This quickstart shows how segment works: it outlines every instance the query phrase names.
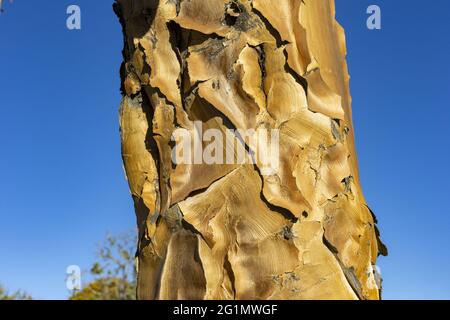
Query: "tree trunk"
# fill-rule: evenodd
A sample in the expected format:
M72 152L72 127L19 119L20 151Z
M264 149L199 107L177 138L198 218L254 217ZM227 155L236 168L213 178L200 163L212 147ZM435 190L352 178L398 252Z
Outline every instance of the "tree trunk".
M334 0L117 0L113 7L122 24L125 44L121 72L123 97L120 115L123 160L136 210L139 231L138 260L138 299L380 299L381 281L375 267L378 254L386 254L386 248L380 241L375 218L366 204L360 186L353 133L344 32L335 20ZM210 154L215 161L188 156L191 161L180 162L173 154L179 143L174 134L180 130L200 139L200 149L206 154L213 139L205 139L204 134L210 128L226 137L226 145L219 145ZM273 134L276 140L260 139L261 128ZM217 160L225 153L233 155L226 162ZM242 161L240 154L255 161Z

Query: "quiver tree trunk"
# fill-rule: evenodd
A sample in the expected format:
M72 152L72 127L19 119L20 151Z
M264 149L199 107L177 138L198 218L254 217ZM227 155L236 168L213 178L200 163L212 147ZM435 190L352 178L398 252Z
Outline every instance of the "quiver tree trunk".
M386 254L386 249L380 241L375 219L361 192L353 133L344 32L335 20L334 0L116 0L114 8L122 24L125 44L121 72L123 97L120 114L123 160L136 210L139 231L138 258L138 298L144 299L380 299L381 282L375 266L379 254ZM173 140L175 130L182 129L194 136L200 136L199 122L206 129L215 129L232 142L232 150L254 156L256 145L243 139L236 130L249 131L263 128L278 131L278 159L268 156L269 163L278 162L277 170L263 173L263 162L212 162L174 163L172 156L177 140ZM228 145L214 152L230 152ZM273 140L265 146L271 148Z

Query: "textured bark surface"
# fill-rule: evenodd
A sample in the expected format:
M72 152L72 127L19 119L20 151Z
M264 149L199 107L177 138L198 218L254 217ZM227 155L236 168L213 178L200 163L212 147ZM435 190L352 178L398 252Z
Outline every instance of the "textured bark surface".
M386 254L386 249L380 241L375 219L361 192L354 142L344 32L335 20L334 0L117 0L113 7L120 19L124 34L124 62L121 69L123 98L120 115L123 160L136 211L139 230L138 263L138 298L143 299L379 299L381 284L374 267L379 254ZM201 121L205 127L219 130L269 128L280 131L280 169L270 176L260 174L260 165L205 164L173 165L171 157L173 143L170 138L176 128L184 128L195 134L195 121ZM243 144L237 137L231 137L244 152L252 152L252 146Z

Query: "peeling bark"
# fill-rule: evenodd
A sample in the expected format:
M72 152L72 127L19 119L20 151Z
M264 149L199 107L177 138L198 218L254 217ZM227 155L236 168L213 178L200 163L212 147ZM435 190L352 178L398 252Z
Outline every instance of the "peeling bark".
M139 230L138 259L138 299L380 299L381 287L375 267L378 255L388 253L380 239L374 215L366 204L360 185L353 133L344 32L335 20L334 0L115 0L114 9L122 24L124 36L123 64L121 70L123 97L120 116L123 161L136 211ZM198 121L225 134L230 129L244 130L266 128L280 130L280 168L270 176L261 174L262 164L173 164L171 157L173 146L172 135L177 128L183 128L193 135L200 134L196 125ZM252 154L255 146L235 135L228 138L241 153Z

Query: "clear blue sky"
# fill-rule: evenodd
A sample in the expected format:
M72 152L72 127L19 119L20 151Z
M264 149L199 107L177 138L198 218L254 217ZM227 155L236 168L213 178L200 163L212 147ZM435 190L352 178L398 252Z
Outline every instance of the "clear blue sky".
M40 1L31 5L31 1L17 0L12 4L6 3L6 12L0 16L0 196L0 281L12 289L26 289L38 298L66 299L65 270L70 263L88 267L94 258L96 245L108 231L117 232L133 229L135 221L133 210L121 164L118 127L119 81L118 71L121 59L122 39L118 22L111 9L112 0ZM390 250L390 257L379 259L384 279L384 298L450 298L450 191L448 184L450 180L450 110L450 2L446 0L424 2L417 0L336 0L338 19L346 30L355 126L363 187L368 202L379 218L382 235ZM66 8L74 2L82 8L82 31L70 31L65 28ZM382 31L369 31L366 27L366 8L371 4L378 4L382 10Z

